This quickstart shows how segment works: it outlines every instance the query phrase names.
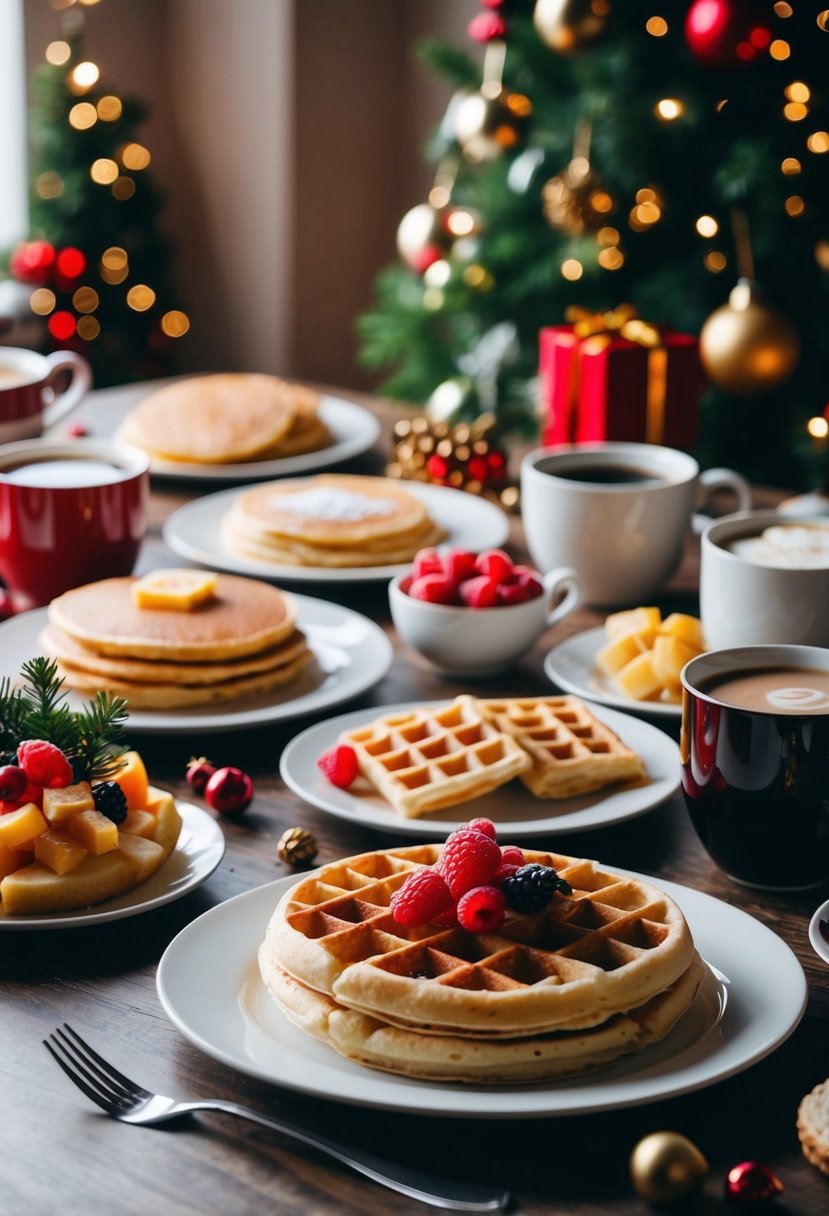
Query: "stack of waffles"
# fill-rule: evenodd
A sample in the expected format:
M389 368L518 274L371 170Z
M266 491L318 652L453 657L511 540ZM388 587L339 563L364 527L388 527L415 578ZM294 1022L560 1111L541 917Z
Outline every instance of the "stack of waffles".
M259 952L260 974L273 997L290 1020L346 1057L373 1068L417 1078L491 1084L551 1079L603 1067L664 1037L692 1003L705 972L682 912L668 895L648 882L607 872L594 861L525 850L526 861L550 865L574 888L571 896L556 895L546 909L533 915L510 911L498 932L477 934L433 924L409 929L396 922L390 910L391 897L416 867L435 865L442 847L427 845L367 853L325 866L290 889L275 909Z
M445 531L431 519L424 502L389 479L328 473L316 477L269 483L241 493L221 523L221 539L226 550L234 556L285 565L330 568L358 568L410 562L420 548L431 546L445 538Z
M239 373L210 375L177 381L149 394L124 420L118 438L166 461L212 465L281 459L329 446L332 436L318 414L319 397L315 392L268 375Z
M517 775L537 798L566 799L616 783L645 778L643 761L577 699L569 696L481 699L465 694L445 706L388 713L370 723L344 732L338 741L354 748L361 774L403 817L416 817L457 804L491 791Z

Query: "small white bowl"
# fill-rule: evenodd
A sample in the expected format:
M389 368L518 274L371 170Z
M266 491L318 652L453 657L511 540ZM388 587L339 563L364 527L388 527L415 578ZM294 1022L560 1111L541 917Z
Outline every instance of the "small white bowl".
M538 576L543 580L544 594L523 603L482 608L436 604L414 599L400 588L405 576L398 576L389 583L389 596L392 619L402 640L447 674L468 676L487 675L507 667L530 649L545 629L574 610L581 601L575 573L572 569L562 567Z
M829 941L821 931L821 924L829 924L829 899L817 908L810 921L808 932L809 940L813 948L825 963L829 964Z

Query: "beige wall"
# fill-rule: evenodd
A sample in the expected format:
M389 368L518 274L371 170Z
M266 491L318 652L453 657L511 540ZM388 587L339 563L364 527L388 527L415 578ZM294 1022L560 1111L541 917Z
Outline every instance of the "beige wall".
M355 316L371 302L371 286L377 270L394 256L394 234L401 214L425 195L432 173L421 157L422 142L443 111L450 92L417 61L412 42L429 34L448 33L461 39L475 0L179 0L106 0L86 9L87 50L113 88L141 96L153 109L142 136L153 155L152 169L168 200L163 220L177 251L176 278L194 326L181 348L189 369L230 368L278 372L355 387L369 383L356 364ZM30 66L41 60L47 43L61 34L61 17L45 0L25 0L27 56Z

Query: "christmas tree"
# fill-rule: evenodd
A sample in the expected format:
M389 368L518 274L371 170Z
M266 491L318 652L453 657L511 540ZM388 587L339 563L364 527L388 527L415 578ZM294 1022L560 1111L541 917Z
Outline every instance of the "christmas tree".
M421 48L427 62L458 90L427 150L437 170L430 198L405 215L397 232L401 262L380 273L375 308L360 319L362 358L368 366L392 371L383 388L393 397L425 403L433 416L455 417L495 407L503 427L537 436L539 329L564 322L571 307L605 311L627 301L646 322L701 336L701 356L707 374L697 452L704 464L727 463L768 484L804 484L821 476L821 449L828 430L825 327L829 318L829 11L794 0L697 0L683 5L601 0L482 0L484 7L470 25L470 38L485 45L483 73L475 51L432 40Z
M139 100L121 96L102 80L99 67L84 54L84 17L76 8L65 12L63 36L47 46L44 63L34 72L30 130L30 238L6 253L6 270L11 278L31 289L28 305L33 314L44 319L44 349L75 349L90 360L97 386L166 374L173 370L173 347L189 328L189 317L175 305L169 278L170 248L159 228L161 200L149 170L151 152L136 136L146 112Z

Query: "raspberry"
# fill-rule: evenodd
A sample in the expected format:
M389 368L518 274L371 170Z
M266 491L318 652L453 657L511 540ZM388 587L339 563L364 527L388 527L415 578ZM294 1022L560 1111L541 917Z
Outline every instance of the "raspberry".
M502 862L515 865L520 867L526 864L526 859L523 852L518 846L510 845L506 845L502 847Z
M491 880L501 863L501 850L492 838L480 832L462 827L448 837L437 866L456 901L469 889L486 884Z
M480 817L469 821L467 826L470 830L479 831L495 840L496 837L496 829L492 821L486 818Z
M506 606L525 603L534 597L529 589L517 582L501 583L497 588L497 600L498 604Z
M114 781L104 781L94 786L92 792L96 810L118 825L124 822L127 817L128 810L126 796L118 783Z
M543 585L537 574L529 570L520 574L516 580L516 584L528 593L528 598L537 598L541 596L544 590Z
M520 867L514 863L502 862L498 869L493 877L493 884L501 886L506 879L511 877L517 872Z
M318 756L316 763L331 784L339 788L348 788L357 778L359 771L356 753L349 745L337 745Z
M498 597L498 585L492 578L483 575L462 582L458 590L461 599L469 608L487 608L495 605Z
M563 879L559 878L554 868L536 863L531 863L523 866L512 876L504 880L503 891L509 906L520 913L534 913L542 911L552 900L557 890L567 895L572 894L572 887Z
M455 549L443 556L442 561L442 570L444 574L452 583L456 585L471 577L475 574L475 555L467 550Z
M400 590L405 594L409 594L412 583L414 581L412 575L408 575L400 581L399 586Z
M17 758L30 783L45 788L61 788L73 783L74 778L71 765L62 751L54 745L44 740L27 740L18 745Z
M417 551L412 564L411 576L414 581L422 577L429 574L439 574L443 572L442 560L434 548L427 548Z
M503 893L494 886L475 886L468 891L458 900L457 912L458 920L461 927L471 933L495 932L503 923L506 909L506 903Z
M440 873L432 867L422 867L409 874L402 885L392 894L390 905L393 918L396 922L408 927L417 927L431 922L452 910L452 896L446 883Z
M414 599L437 604L452 605L457 603L456 587L441 573L430 573L414 579L409 589L409 596Z
M513 570L513 564L509 555L502 550L489 550L482 553L477 557L475 565L479 573L485 575L497 584L507 581Z

